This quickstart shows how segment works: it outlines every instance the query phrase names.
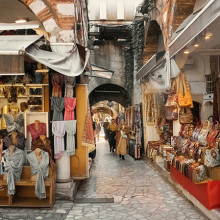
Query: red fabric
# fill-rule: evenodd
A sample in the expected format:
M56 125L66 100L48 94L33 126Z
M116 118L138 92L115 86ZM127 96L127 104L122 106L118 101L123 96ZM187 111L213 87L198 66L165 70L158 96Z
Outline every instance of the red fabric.
M38 128L37 130L34 123L27 126L28 131L32 134L31 135L32 139L35 139L41 135L47 136L45 135L47 135L46 132L46 124L44 123L40 123Z
M170 167L170 175L172 179L173 179L181 185L185 189L191 194L204 206L208 209L211 210L211 209L220 208L220 181L209 181L208 183L196 184L194 183L177 170L175 167L171 166Z
M69 98L69 97L67 98L66 96L65 101L65 108L64 121L71 120L75 120L74 114L74 110L76 105L76 98Z

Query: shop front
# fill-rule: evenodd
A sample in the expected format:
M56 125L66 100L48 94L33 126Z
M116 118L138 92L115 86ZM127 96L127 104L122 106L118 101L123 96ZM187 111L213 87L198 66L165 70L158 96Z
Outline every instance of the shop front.
M141 75L145 90L143 103L145 103L144 113L145 127L145 144L147 156L150 160L169 171L171 179L180 185L183 193L188 192L192 202L204 212L211 216L209 210L220 208L219 192L220 188L220 159L219 136L220 132L219 121L219 57L219 28L220 6L219 1L209 1L205 6L188 18L191 22L184 22L177 30L169 46L169 55L166 64L166 68L162 70L161 63L155 61L152 66L152 59L145 65L145 73ZM154 79L158 74L160 68L162 71L160 75L166 74L170 78L168 83L160 89L161 82L160 77L156 77L156 83ZM153 88L151 87L152 83L156 84Z
M71 183L74 179L85 178L89 178L89 166L88 161L89 147L93 149L94 143L91 116L89 107L87 86L83 84L76 84L76 77L82 73L87 65L88 61L89 53L85 52L81 55L83 62L82 64L79 56L79 49L75 47L75 52L70 53L66 52L73 48L73 44L57 44L56 47L63 51L61 55L38 47L45 41L43 37L38 35L4 35L4 31L0 37L1 52L0 50L0 79L1 83L0 88L0 107L1 111L0 128L1 143L0 150L0 206L17 207L33 207L52 208L56 199L56 185L60 183Z

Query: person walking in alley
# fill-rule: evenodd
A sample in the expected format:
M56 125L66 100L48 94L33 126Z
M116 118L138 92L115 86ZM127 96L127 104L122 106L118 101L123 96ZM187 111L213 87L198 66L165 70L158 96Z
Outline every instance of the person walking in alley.
M97 120L96 118L96 125L95 123L96 129L95 127L96 133L97 141L99 141L100 133L101 129L101 125L98 118Z
M117 147L117 154L119 154L119 157L123 159L121 160L125 160L125 156L127 152L127 148L129 141L129 139L130 127L129 127L124 123L122 126L121 132L121 136Z
M116 154L118 154L118 146L121 136L121 132L125 124L124 121L124 120L123 118L118 126L118 130L117 130L115 138L116 142Z
M108 118L106 118L104 123L103 126L105 136L105 140L108 141L109 137L108 136L108 132L107 127L108 129L109 123Z
M116 140L114 138L116 134L116 132L118 129L118 127L115 121L115 119L112 119L111 122L108 127L109 133L109 140L110 152L114 152L114 150L116 146Z

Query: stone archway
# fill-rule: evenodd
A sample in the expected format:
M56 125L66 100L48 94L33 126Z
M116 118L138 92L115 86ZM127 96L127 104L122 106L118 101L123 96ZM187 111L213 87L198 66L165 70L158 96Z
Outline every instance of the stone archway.
M76 42L76 36L77 16L77 9L81 3L81 5L83 10L84 6L84 1L74 0L63 1L61 0L18 0L25 4L37 17L40 20L49 36L51 42Z
M124 107L127 107L129 98L128 100L127 92L123 87L113 84L105 84L101 85L92 90L89 95L90 105L92 106L97 103L101 101L105 101L106 100L110 101L114 101L120 104Z
M172 28L172 32L175 32L176 30L179 26L189 15L193 13L194 7L196 0L175 0L175 4L172 5L173 9L170 11L173 11L172 19L171 23Z
M144 50L143 55L143 59L144 65L154 54L163 50L165 50L164 46L163 35L160 26L156 20L151 20L148 25L147 32L146 36ZM162 48L158 48L159 45ZM159 49L160 51L157 50Z

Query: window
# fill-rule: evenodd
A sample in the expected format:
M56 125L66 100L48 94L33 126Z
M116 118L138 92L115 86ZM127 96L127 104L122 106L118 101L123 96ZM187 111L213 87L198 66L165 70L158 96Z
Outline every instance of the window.
M204 76L206 77L206 92L207 94L211 94L214 93L214 86L213 77L211 74L209 75Z

